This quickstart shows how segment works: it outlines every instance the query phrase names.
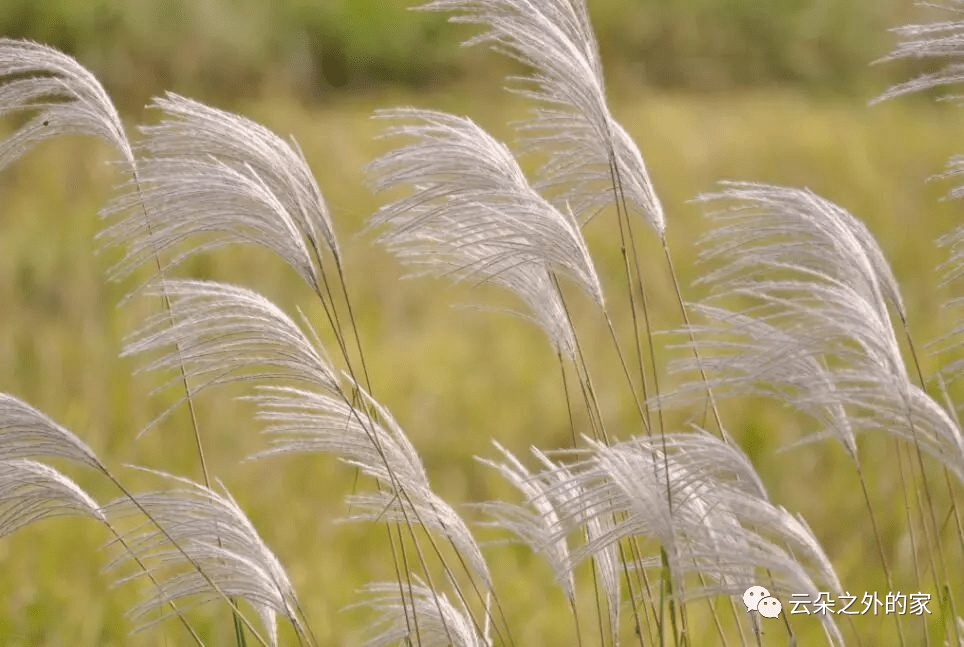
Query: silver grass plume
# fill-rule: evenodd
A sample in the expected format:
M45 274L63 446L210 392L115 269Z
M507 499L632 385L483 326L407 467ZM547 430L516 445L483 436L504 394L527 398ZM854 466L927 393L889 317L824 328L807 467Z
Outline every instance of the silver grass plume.
M292 388L275 387L262 389L262 393L251 398L258 404L258 419L269 424L264 431L272 437L272 448L258 454L254 458L291 454L330 454L376 480L380 486L377 492L348 496L354 521L377 521L407 525L417 524L449 541L488 589L492 589L492 581L484 556L467 526L455 510L433 491L418 453L389 411L356 384L354 392L361 398L361 406L352 405L341 395L315 393Z
M832 437L841 443L852 458L857 459L856 432L838 396L834 378L827 363L812 353L810 344L803 342L807 334L803 329L789 331L755 317L705 303L691 304L692 311L707 323L691 325L689 329L699 341L699 348L707 353L702 358L702 365L708 377L707 381L688 382L661 397L660 406L677 406L683 403L703 400L707 383L720 398L747 397L763 397L782 402L801 413L816 420L824 431L814 434L810 440ZM689 372L694 365L688 361L670 365L671 372Z
M413 585L400 588L397 582L387 582L368 585L362 592L369 597L364 602L353 606L372 608L379 614L370 630L371 636L364 644L372 647L414 643L410 628L416 621L419 628L419 645L427 647L433 646L460 647L488 647L493 643L479 632L464 606L453 604L444 593L440 594L413 576ZM399 599L400 591L405 600Z
M879 102L905 95L964 82L964 13L964 0L946 0L942 2L927 2L927 6L943 10L950 15L949 19L930 23L906 25L893 30L901 39L893 51L877 62L885 62L910 59L917 60L935 61L943 65L938 71L923 74L915 78L890 88L874 102Z
M948 259L941 265L944 275L943 285L964 284L964 225L939 238L939 244L949 250ZM942 353L949 353L955 350L959 351L964 344L964 323L960 323L934 344L935 352ZM958 381L964 373L964 358L949 362L942 367L942 372L948 384ZM958 297L950 300L945 306L959 310L964 308L964 297ZM961 161L961 168L964 172L964 157ZM957 406L964 406L963 402Z
M301 152L293 140L289 144L265 128L249 120L173 94L155 99L152 105L167 116L160 124L141 128L145 138L139 146L139 175L103 213L117 220L100 234L109 245L127 245L127 256L112 270L115 277L125 276L163 251L173 250L179 253L164 266L167 270L196 254L239 242L269 248L296 271L310 287L321 294L321 262L326 249L340 265L340 254L327 206ZM150 214L149 224L144 218L142 208Z
M939 70L922 75L893 87L874 101L878 102L913 93L964 83L964 0L947 0L943 2L929 2L925 5L949 13L947 20L902 26L894 30L901 38L897 46L880 62L909 59L933 61L942 66ZM941 267L945 274L943 285L959 281L964 274L964 227L960 227L940 238L938 244L950 248L950 257ZM964 326L957 325L952 331L933 344L937 352L945 352L960 348L964 333ZM964 156L956 155L949 160L946 171L937 178L959 180L964 173ZM947 382L957 381L964 367L964 361L958 360L943 365L941 372ZM964 187L958 186L950 191L951 198L964 198ZM946 306L959 307L964 304L964 300L957 298L950 301ZM961 96L953 95L946 98L959 103Z
M491 519L485 525L502 529L509 532L536 554L544 558L571 606L576 604L576 591L569 537L558 532L562 521L560 515L566 510L570 510L582 496L581 486L564 464L553 460L540 450L532 448L531 452L540 465L539 471L531 471L514 455L496 442L503 461L480 459L482 463L494 468L507 481L523 495L525 502L521 505L500 501L481 503L477 507ZM592 556L596 578L606 597L610 628L615 634L618 630L622 605L621 561L616 546L612 545L596 550ZM608 534L612 530L613 518L587 509L583 540L590 543Z
M92 498L71 480L56 470L32 459L66 459L106 474L106 469L88 446L71 432L31 406L7 394L0 394L0 537L13 532L34 521L55 516L70 514L90 517L104 521L98 505Z
M941 287L964 285L964 226L959 226L939 238L937 242L938 246L947 250L947 259L937 267L942 273ZM950 359L941 368L941 375L948 385L958 381L964 371L964 359L960 359L959 352L964 342L964 323L958 323L954 328L931 344L931 350L936 354L942 355ZM964 176L964 155L955 155L947 163L947 169L935 179L958 181ZM958 296L947 301L943 307L959 312L964 306L964 297ZM950 190L949 197L953 199L964 199L964 185L959 184ZM964 403L958 403L957 408L964 407ZM959 351L955 360L955 351Z
M259 418L270 423L268 430L275 439L274 447L258 456L297 452L321 452L333 454L379 481L385 487L381 493L357 496L353 501L359 518L420 525L448 539L488 588L492 583L480 549L456 511L431 490L418 454L392 416L347 375L337 375L312 329L307 334L279 308L258 293L244 288L206 281L165 281L151 289L164 291L171 299L170 314L158 314L126 344L124 355L153 355L141 370L175 372L182 364L187 378L193 383L192 394L213 386L243 381L262 387L261 394L253 397L259 406ZM347 392L363 400L355 406ZM302 388L275 386L278 381ZM176 383L180 375L173 376L169 384ZM351 386L346 391L343 380Z
M97 503L73 481L49 466L29 459L0 460L0 538L36 521L63 516L91 517L104 523L105 519Z
M327 355L311 330L309 336L279 308L260 294L244 288L213 282L184 280L162 282L153 286L150 293L165 294L171 299L171 311L157 314L128 339L122 356L153 355L141 370L170 372L172 376L167 386L179 385L183 377L193 382L192 395L209 387L240 381L279 379L294 381L328 391L338 390L338 381Z
M572 573L568 568L569 560L569 549L567 537L562 537L553 542L545 539L559 526L559 518L554 499L546 494L551 483L540 474L531 472L510 452L501 445L493 441L504 462L484 459L478 459L484 464L493 468L525 498L526 507L502 501L494 501L477 505L481 511L495 520L485 524L508 530L521 541L546 560L571 605L575 603L575 585ZM543 453L537 451L536 456L547 465L551 465Z
M276 615L287 620L303 640L309 636L302 621L297 597L283 567L261 538L242 510L222 486L223 494L185 479L151 471L174 482L178 487L174 489L139 493L112 502L103 508L116 527L128 527L121 534L125 551L110 563L109 569L116 570L135 557L143 569L120 579L122 583L150 576L154 594L131 609L130 616L140 623L138 631L152 626L167 618L144 619L147 615L176 602L183 610L191 605L222 600L225 596L246 601L255 609L267 632L262 641L270 645L277 645ZM118 522L128 518L142 519L146 513L150 520L132 525Z
M582 223L614 200L614 190L618 188L630 207L647 220L662 239L665 229L662 207L655 193L641 154L632 139L610 114L606 100L603 73L596 41L583 0L434 0L418 9L453 13L452 22L485 26L489 30L467 41L467 45L486 44L531 68L531 76L510 79L513 90L543 105L534 111L532 118L519 125L524 135L526 149L547 153L549 159L540 170L539 190L549 189L558 205L569 205Z
M865 224L843 209L808 190L740 182L723 182L721 192L701 195L696 201L706 204L736 203L736 207L710 214L710 218L719 223L705 238L701 261L709 262L725 256L725 264L702 278L701 283L719 285L735 277L761 279L769 275L771 270L785 268L805 275L810 274L827 282L844 282L875 310L879 319L887 319L887 305L893 307L902 320L906 320L906 312L896 280L883 253Z
M5 461L28 458L54 458L67 459L106 474L106 470L91 448L70 431L59 424L46 415L20 400L9 395L0 393L0 459Z
M415 142L391 152L369 165L375 189L381 191L402 187L411 188L412 194L382 207L372 219L370 227L385 229L378 240L401 259L420 268L420 273L451 276L455 280L497 284L513 292L529 307L528 317L540 325L559 352L574 356L574 338L554 277L563 275L573 281L600 306L604 303L602 290L577 222L569 213L555 208L532 188L509 150L468 119L436 112L410 109L379 112L379 118L410 122L387 129L386 136L413 138Z
M806 523L771 503L748 459L732 445L700 430L689 434L667 434L663 439L647 437L610 445L586 438L587 449L555 451L556 464L543 462L545 469L534 478L554 485L541 489L538 496L553 499L552 530L543 536L544 545L575 535L589 539L571 550L566 570L573 571L581 562L630 538L654 540L665 549L677 590L686 575L700 575L707 585L687 588L684 601L704 596L739 595L750 585L767 577L772 588L783 593L804 592L814 596L825 587L839 593L842 589L830 563ZM630 569L662 569L659 555L630 562ZM832 619L823 621L829 641L842 645L842 639ZM605 533L585 533L586 525L597 519L604 520ZM517 525L511 520L505 527L513 532Z
M52 48L27 41L0 39L0 115L22 112L35 114L0 145L0 169L26 154L36 144L58 135L85 135L102 139L117 149L130 177L130 187L138 188L138 169L135 156L115 108L103 88L93 75L70 57ZM20 509L25 519L32 510L39 517L46 514L35 500L32 508L28 494L38 495L46 486L51 513L59 503L66 508L73 505L102 521L112 532L116 532L99 509L92 508L93 502L68 479L44 465L27 461L5 461L6 456L19 454L63 457L79 461L103 473L119 487L124 489L82 442L41 414L20 403L13 403L4 396L0 411L6 431L19 431L13 452L9 442L0 453L0 460L6 468L17 467L19 475L30 474L33 480L22 479L20 489L12 489L13 496L21 496ZM135 198L137 214L144 232L150 232L145 205ZM151 251L144 256L155 261L162 270L152 242L144 246ZM172 612L180 618L196 641L200 640L172 603Z
M9 137L0 143L0 170L18 159L41 142L59 135L85 135L102 139L117 149L127 164L133 167L134 156L115 108L103 88L93 75L72 58L48 46L28 41L5 39L0 39L0 115L24 112L35 114Z
M706 362L719 371L710 383L724 393L773 395L830 426L824 432L835 434L856 459L854 432L879 430L915 442L964 480L964 438L954 418L909 378L887 307L891 306L903 322L906 316L896 282L877 245L864 226L846 211L806 190L732 182L718 193L701 196L701 202L725 205L709 216L719 224L705 239L702 259L720 264L700 280L713 288L713 297L696 308L709 322L694 329ZM749 302L738 315L713 303ZM674 370L696 368L691 360L676 364Z

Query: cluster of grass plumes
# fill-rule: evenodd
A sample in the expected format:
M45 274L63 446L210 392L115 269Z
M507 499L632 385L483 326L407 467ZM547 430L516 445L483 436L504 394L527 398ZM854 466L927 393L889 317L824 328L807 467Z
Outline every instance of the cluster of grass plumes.
M102 86L74 60L44 45L0 40L0 112L27 114L21 126L0 145L0 167L12 163L41 141L66 133L96 136L117 149L120 187L104 211L103 245L121 250L111 278L151 275L130 297L157 301L160 310L129 337L125 350L188 410L201 483L144 467L163 487L140 493L75 435L18 398L0 395L0 537L51 516L74 515L100 522L112 536L109 572L145 596L130 609L134 628L179 621L186 640L206 644L191 615L199 603L224 604L237 644L317 643L310 618L284 568L205 460L210 447L193 411L204 392L232 385L252 407L268 442L252 457L271 469L292 454L330 454L357 470L358 483L345 485L350 520L378 525L385 536L386 579L360 592L372 644L515 645L514 631L483 547L464 514L526 546L547 562L554 581L524 583L533 592L558 587L571 615L573 644L747 644L822 639L831 644L860 643L862 624L846 615L790 615L790 596L843 597L855 586L841 581L807 521L772 501L751 462L727 427L724 400L771 398L812 421L813 437L839 440L854 466L863 494L877 544L866 568L882 570L889 590L929 592L930 614L886 617L897 644L963 644L960 571L964 531L956 501L964 485L964 437L959 420L960 324L932 347L945 358L941 373L925 376L896 279L868 229L850 213L806 190L734 182L701 197L715 226L702 242L707 299L686 302L669 245L674 220L660 202L639 149L608 108L600 56L584 4L578 0L434 0L422 8L484 29L471 43L489 45L529 68L508 85L535 105L529 119L519 122L515 150L495 139L468 118L415 109L380 112L388 139L402 143L369 166L373 188L393 195L369 222L379 241L417 273L500 288L518 303L519 316L542 329L554 349L570 424L570 446L534 449L527 461L497 443L494 457L480 459L521 495L459 510L433 488L416 446L383 402L367 368L333 218L298 146L245 119L172 94L150 104L163 118L130 138ZM258 246L279 257L318 301L294 317L249 287L174 277L197 254L237 244ZM888 436L900 478L911 566L898 569L877 528L878 496L862 465L862 437ZM599 390L576 323L599 326L610 338L634 424L626 429ZM663 258L679 314L679 329L659 336L650 321L651 278L639 258L647 237ZM582 231L596 218L616 220L624 281L610 287L601 282ZM958 41L964 23L909 28L894 57L964 57ZM59 460L85 467L116 490L117 499L100 503L59 470ZM757 584L787 604L780 621L743 610L742 593ZM941 267L949 284L964 276L964 229L938 241L950 252ZM891 91L895 95L961 80L954 65ZM626 301L627 321L612 318L612 301ZM678 350L670 366L659 365L663 346ZM669 408L686 407L690 423L681 426ZM960 174L960 160L952 160L948 176ZM150 427L169 424L168 409Z

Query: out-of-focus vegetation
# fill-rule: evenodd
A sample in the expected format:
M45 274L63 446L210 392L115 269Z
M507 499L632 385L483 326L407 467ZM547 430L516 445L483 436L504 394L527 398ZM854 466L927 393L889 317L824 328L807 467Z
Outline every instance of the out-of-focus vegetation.
M135 106L162 90L227 99L259 93L284 92L313 100L345 84L363 87L384 83L424 86L449 80L493 75L492 58L458 51L458 30L444 24L444 16L406 11L418 0L142 0L58 0L54 2L6 0L0 4L0 33L10 37L28 37L46 42L76 56L92 69L116 98ZM589 4L609 76L636 86L717 90L736 87L802 84L825 91L865 91L868 63L886 53L892 42L886 28L906 22L913 14L912 2L895 0L592 0ZM880 70L878 78L905 78L906 71L892 65Z

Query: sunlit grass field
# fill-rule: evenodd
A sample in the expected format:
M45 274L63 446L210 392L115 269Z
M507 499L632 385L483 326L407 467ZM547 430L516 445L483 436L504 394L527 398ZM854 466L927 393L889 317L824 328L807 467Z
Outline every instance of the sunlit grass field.
M418 94L395 91L349 94L317 107L280 99L243 102L238 111L299 140L328 200L345 252L347 277L377 398L392 410L422 455L436 491L452 502L482 501L508 492L473 456L492 456L491 439L522 455L528 446L568 446L569 429L556 360L539 331L523 321L473 306L503 306L497 295L452 288L439 281L399 281L403 270L361 231L379 202L364 185L363 166L386 149L370 116L375 108L408 103L470 115L497 135L508 136L506 121L522 114L524 105L493 88L474 85ZM901 282L916 339L927 342L946 329L939 306L950 295L938 285L935 267L943 258L932 241L959 221L960 205L939 201L950 187L944 182L925 183L961 145L964 119L958 110L915 100L869 108L860 100L808 96L804 92L649 93L614 90L613 112L637 139L667 212L671 244L684 284L698 277L695 242L706 226L692 198L726 178L808 187L867 221ZM77 433L112 467L136 463L198 478L193 439L180 413L138 440L139 431L171 402L152 396L153 378L133 374L138 364L118 357L123 338L143 316L144 302L117 306L136 282L115 285L103 280L113 255L97 253L98 211L120 178L106 162L107 150L88 140L60 140L46 144L0 176L0 389L32 403ZM342 497L353 488L354 472L330 459L307 457L252 463L239 462L265 446L249 405L229 398L237 391L211 393L200 400L200 424L213 474L222 479L287 568L321 644L355 644L361 639L359 617L343 610L366 582L392 576L384 534L366 525L336 523L347 511ZM113 576L104 573L106 532L94 522L48 521L0 541L0 645L179 645L181 628L173 624L132 637L124 614L137 593L132 587L109 588ZM722 411L726 425L754 462L774 502L806 517L850 592L884 590L883 573L872 557L874 541L853 469L838 446L828 443L780 452L807 431L799 421L763 404L730 404ZM547 568L523 549L492 546L493 571L518 644L570 644L572 623ZM286 308L313 303L289 270L264 253L231 250L191 262L189 273L257 287ZM903 514L891 442L868 438L862 450L876 510L898 582L912 582ZM576 312L594 365L613 382L598 384L604 409L630 426L635 418L600 321ZM618 288L621 268L612 214L603 214L586 229L603 280ZM654 258L644 261L657 330L679 326L677 309L654 244ZM226 614L202 611L198 625L210 644L228 644L233 638ZM856 624L864 645L893 644L892 625L871 617ZM786 644L783 630L772 630L766 644ZM617 289L611 289L614 313L626 312ZM144 477L130 471L124 477L136 485ZM615 428L623 438L640 430Z

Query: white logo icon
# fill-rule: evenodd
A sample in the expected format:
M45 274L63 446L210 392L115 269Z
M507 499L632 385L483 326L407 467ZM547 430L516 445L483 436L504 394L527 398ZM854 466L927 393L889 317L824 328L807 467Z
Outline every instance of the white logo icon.
M780 601L775 598L770 596L770 592L764 587L760 586L751 586L743 593L743 601L748 611L757 611L763 616L769 618L774 618L778 617L782 610L782 605Z
M762 599L770 597L769 591L765 588L761 586L751 586L743 593L743 600L746 607L747 611L758 610L758 604Z
M768 618L777 618L782 610L782 605L780 601L772 597L766 597L759 601L758 610L761 615Z

